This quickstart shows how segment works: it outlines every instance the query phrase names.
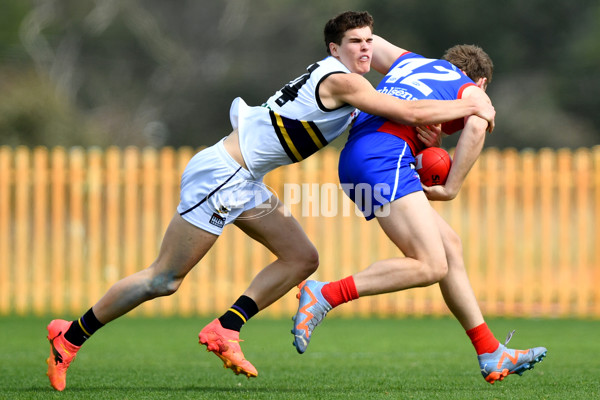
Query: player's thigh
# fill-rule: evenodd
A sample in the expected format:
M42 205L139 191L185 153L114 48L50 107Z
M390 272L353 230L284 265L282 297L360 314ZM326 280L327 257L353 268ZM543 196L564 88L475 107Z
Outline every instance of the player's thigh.
M173 278L183 278L204 256L216 241L218 236L195 226L182 218L179 214L175 214L170 223L167 229L162 242L158 256L152 267L156 273L166 274Z
M302 257L316 257L316 250L299 223L290 213L285 211L285 207L282 202L278 200L276 196L273 196L267 201L270 205L269 212L265 212L266 207L263 206L243 212L235 222L236 225L251 237L261 243L280 259L288 259Z
M417 191L385 205L387 216L378 216L377 220L388 237L392 240L405 256L421 260L427 260L433 258L445 256L443 245L435 214L423 192Z

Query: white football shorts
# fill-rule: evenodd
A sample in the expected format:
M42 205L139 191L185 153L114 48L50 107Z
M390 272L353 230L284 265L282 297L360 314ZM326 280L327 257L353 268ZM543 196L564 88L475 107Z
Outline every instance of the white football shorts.
M254 208L263 203L271 197L272 193L262 182L262 176L258 179L254 178L250 173L236 162L224 148L223 139L216 144L197 153L186 166L181 179L180 203L177 208L178 213L187 221L200 228L216 235L220 235L225 225L234 222L243 212Z

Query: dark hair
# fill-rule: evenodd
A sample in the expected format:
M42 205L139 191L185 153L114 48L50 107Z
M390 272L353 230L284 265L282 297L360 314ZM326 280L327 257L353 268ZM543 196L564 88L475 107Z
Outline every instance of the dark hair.
M487 53L481 48L475 45L456 45L447 50L442 58L464 71L466 75L474 81L476 81L482 78L487 78L488 83L492 82L493 66L493 62Z
M326 24L324 30L324 37L327 53L330 54L329 43L333 42L340 45L343 37L346 31L357 28L368 27L372 30L374 21L371 15L365 11L363 12L347 11L329 20Z

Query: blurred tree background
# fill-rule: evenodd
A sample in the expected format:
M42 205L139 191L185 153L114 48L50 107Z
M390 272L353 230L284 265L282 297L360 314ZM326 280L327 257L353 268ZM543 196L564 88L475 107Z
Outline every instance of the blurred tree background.
M497 129L487 138L486 146L525 148L591 146L600 143L600 117L598 96L600 91L600 3L596 0L508 0L497 2L474 0L330 0L326 1L258 0L3 0L0 15L0 145L94 146L191 146L210 145L231 131L228 114L231 101L239 95L252 105L258 105L288 81L304 72L307 65L326 56L321 30L328 19L345 10L367 10L375 17L375 32L402 47L430 57L439 57L447 47L460 43L478 44L495 60L495 76L488 90L497 111ZM380 77L373 71L367 77L375 84Z

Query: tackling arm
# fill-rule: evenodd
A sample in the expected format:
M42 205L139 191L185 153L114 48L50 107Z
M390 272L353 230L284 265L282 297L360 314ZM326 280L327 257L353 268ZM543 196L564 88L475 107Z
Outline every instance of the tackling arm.
M321 85L319 93L322 102L329 108L333 109L348 103L364 112L383 117L401 124L416 126L421 125L432 125L472 115L481 116L489 125L489 131L493 130L495 111L490 102L474 97L457 100L420 100L414 101L402 100L389 95L377 92L365 78L357 74L350 73L348 74L333 74L326 78Z
M373 35L373 52L371 64L371 67L383 75L387 74L393 63L404 53L408 51L397 46L376 35Z

